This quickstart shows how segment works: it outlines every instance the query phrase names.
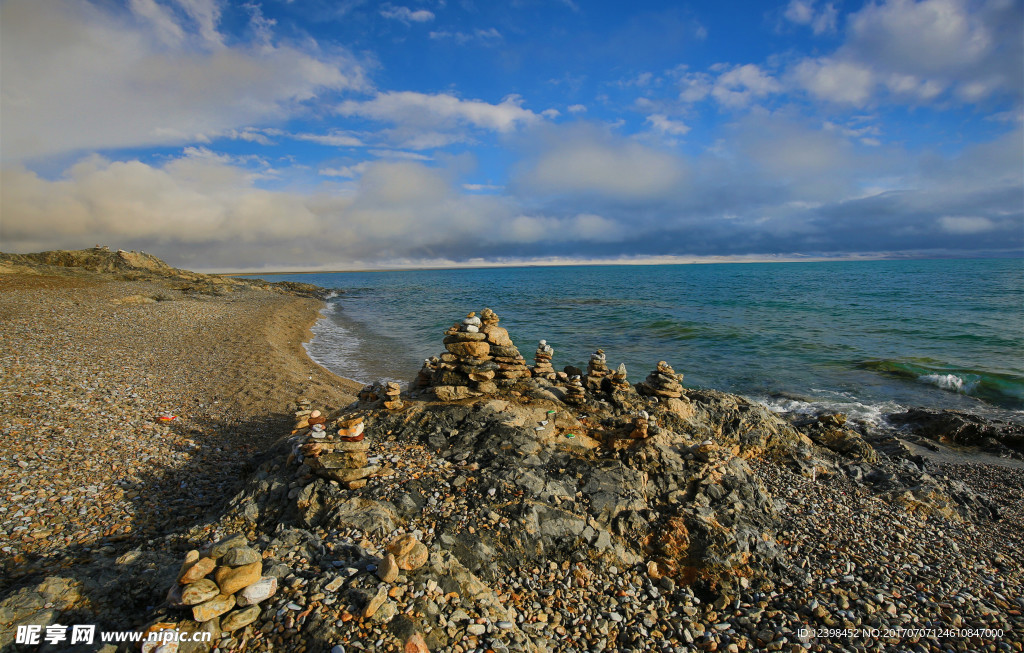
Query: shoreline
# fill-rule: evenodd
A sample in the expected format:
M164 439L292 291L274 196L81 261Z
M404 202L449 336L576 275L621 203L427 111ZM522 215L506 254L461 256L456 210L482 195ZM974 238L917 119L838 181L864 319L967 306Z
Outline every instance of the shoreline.
M285 411L299 394L323 404L346 405L362 385L335 375L308 358L303 343L310 340L322 301L249 289L220 296L190 296L164 280L127 281L101 276L0 274L0 397L4 450L0 458L2 539L8 540L0 551L4 590L19 580L66 566L61 559L84 560L106 547L120 550L201 520L237 482L250 457L270 445L291 418ZM159 421L164 414L174 414L174 421Z

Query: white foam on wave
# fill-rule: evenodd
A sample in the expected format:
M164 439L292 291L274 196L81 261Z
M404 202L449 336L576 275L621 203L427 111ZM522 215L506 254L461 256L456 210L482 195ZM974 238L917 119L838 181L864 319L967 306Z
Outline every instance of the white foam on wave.
M302 344L311 360L333 373L344 378L366 384L376 381L404 383L408 381L389 377L372 378L372 373L361 365L358 359L358 354L364 346L363 342L350 330L331 317L340 311L340 304L328 301L320 312L321 318L312 326L313 339Z
M930 384L945 390L966 394L970 393L978 383L977 381L971 382L964 379L954 374L929 374L919 376L917 380L924 383Z
M807 401L785 398L762 398L752 398L773 412L782 413L793 413L807 415L815 415L823 412L840 413L846 414L851 421L862 422L870 426L879 427L886 427L885 415L902 411L906 408L895 402L886 402L879 404L868 404L845 397L839 400L821 399ZM848 393L833 393L837 395L843 395Z

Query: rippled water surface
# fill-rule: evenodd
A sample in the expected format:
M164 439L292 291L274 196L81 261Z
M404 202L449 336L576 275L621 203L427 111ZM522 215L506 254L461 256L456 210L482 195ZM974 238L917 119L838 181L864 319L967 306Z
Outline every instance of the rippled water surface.
M522 353L530 360L540 337L555 347L555 367L583 366L592 350L603 347L612 366L625 361L632 383L641 380L663 358L685 375L684 384L740 393L782 408L799 409L824 404L867 419L909 405L962 408L999 417L1024 419L1024 260L990 259L652 266L542 267L289 275L267 276L271 280L296 280L345 291L330 300L308 349L313 358L339 375L366 382L382 378L412 380L425 357L442 352L442 332L469 311L490 307L498 313Z

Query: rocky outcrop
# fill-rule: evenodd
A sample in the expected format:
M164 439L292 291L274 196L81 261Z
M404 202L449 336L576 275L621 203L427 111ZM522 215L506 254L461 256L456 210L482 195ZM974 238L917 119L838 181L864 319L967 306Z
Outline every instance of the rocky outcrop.
M901 413L890 414L886 417L891 423L905 427L915 434L941 443L968 446L982 447L997 453L1013 453L1017 457L1024 457L1024 425L986 419L962 411L950 410L937 411L920 408L914 408Z

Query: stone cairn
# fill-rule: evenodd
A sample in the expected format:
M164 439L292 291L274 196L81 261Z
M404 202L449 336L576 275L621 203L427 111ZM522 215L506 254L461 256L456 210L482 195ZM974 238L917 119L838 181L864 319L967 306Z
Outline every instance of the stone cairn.
M568 403L578 405L585 403L585 390L579 375L573 375L565 386L565 402Z
M365 486L369 477L379 471L380 466L368 464L369 442L365 440L365 426L362 416L335 421L331 429L337 429L333 434L324 429L322 424L313 424L304 443L298 449L303 461L319 476L336 481L351 489L358 489ZM324 419L319 417L309 419Z
M220 631L230 632L248 625L257 619L261 612L260 603L276 594L278 580L273 576L262 576L262 556L258 550L248 547L246 538L240 534L235 534L201 550L189 550L180 569L177 581L168 592L167 601L173 607L190 609L195 622L203 623L219 618Z
M417 389L423 389L431 387L434 374L438 369L440 362L438 357L434 356L429 358L424 359L424 363L412 385Z
M613 394L618 393L629 393L634 390L627 380L627 371L624 363L620 363L618 367L614 372L610 372L606 377L605 383L609 392Z
M405 405L400 398L401 388L397 382L387 381L384 387L384 393L385 397L384 404L385 408L392 410L396 410L401 408Z
M605 352L601 349L597 349L590 357L587 369L587 379L586 384L588 389L595 392L600 390L603 379L608 375L610 371L607 365L607 360Z
M546 340L540 340L535 355L535 365L532 371L535 377L553 380L557 378L557 374L554 369L551 362L553 357L553 348L547 344Z
M633 425L633 429L628 437L635 440L646 439L649 435L649 427L650 415L645 411L640 411L638 415L634 418Z
M676 374L673 368L665 361L660 361L657 365L657 369L651 372L644 381L636 385L637 391L643 395L670 398L679 398L683 396L682 374Z
M435 394L441 401L452 401L477 396L496 393L499 387L510 387L519 379L531 375L526 362L504 329L498 326L499 318L491 309L485 308L478 317L473 311L459 324L455 324L445 332L444 344L447 351L440 356L430 381ZM431 364L429 359L421 373L425 375Z

